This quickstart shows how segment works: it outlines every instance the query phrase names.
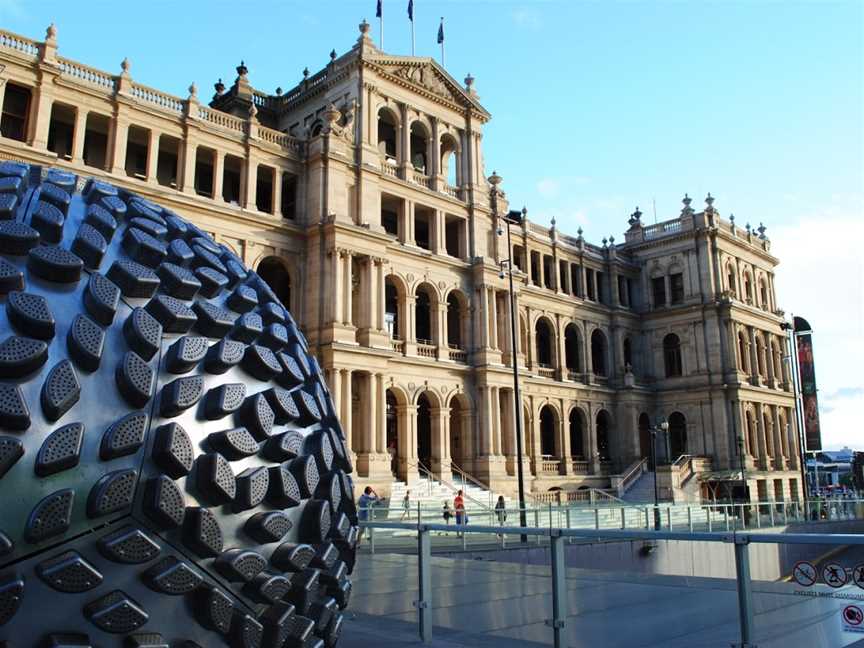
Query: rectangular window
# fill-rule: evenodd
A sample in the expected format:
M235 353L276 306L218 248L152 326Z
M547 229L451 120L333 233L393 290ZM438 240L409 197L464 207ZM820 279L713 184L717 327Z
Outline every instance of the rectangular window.
M594 301L596 301L595 287L594 276L594 270L585 268L586 286L586 291L587 299Z
M27 134L28 117L31 98L31 89L13 84L7 82L0 118L0 133L4 137L24 142Z
M398 213L394 211L382 208L381 216L382 226L387 233L394 236L398 236Z
M281 175L281 181L282 185L281 192L281 213L283 218L293 220L295 216L297 192L297 177L284 171Z
M415 245L426 250L431 250L431 243L432 239L431 234L431 226L434 215L434 211L425 209L415 205L414 223Z
M607 304L608 302L606 297L607 295L605 276L605 273L599 272L599 270L596 274L597 282L597 299L600 303Z
M533 251L530 253L531 265L531 283L538 286L540 285L540 256L539 252Z
M681 304L684 300L684 282L682 273L678 273L670 275L670 280L671 304Z
M580 284L581 266L574 264L570 266L571 282L571 294L576 295L580 295Z
M621 305L627 307L630 305L628 281L626 277L619 275L618 278L618 284L619 300Z
M555 269L553 256L545 255L543 257L544 287L548 289L554 289Z
M104 169L106 165L107 152L108 146L108 136L110 121L107 116L102 115L90 112L87 116L84 140L84 161L85 165L97 168Z
M447 215L445 218L445 245L447 254L452 257L457 258L464 259L466 255L465 252L466 246L464 240L464 220L458 217Z
M657 308L664 307L666 303L665 277L656 277L651 280L652 286L652 291L654 307Z

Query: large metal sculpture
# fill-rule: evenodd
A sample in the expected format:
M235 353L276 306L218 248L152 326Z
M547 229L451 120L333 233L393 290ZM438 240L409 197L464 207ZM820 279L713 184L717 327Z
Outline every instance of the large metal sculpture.
M293 318L266 283L242 264L232 251L174 213L122 189L60 171L6 161L0 165L0 321L0 646L189 647L319 647L336 645L350 593L357 532L349 456L321 372Z

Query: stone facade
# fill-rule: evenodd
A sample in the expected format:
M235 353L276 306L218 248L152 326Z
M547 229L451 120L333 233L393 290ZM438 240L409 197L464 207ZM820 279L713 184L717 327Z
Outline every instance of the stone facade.
M459 470L498 490L513 492L516 466L512 362L521 367L526 478L534 492L582 486L622 489L644 469L656 420L667 419L671 430L657 439L658 456L671 460L670 485L696 478L704 496L727 497L743 466L753 500L800 497L800 467L793 399L774 285L775 258L763 229L741 228L718 213L709 194L701 211L694 210L688 197L678 217L644 226L637 208L621 243L611 237L600 245L530 222L525 212L513 214L496 173L487 178L482 151L483 126L491 117L481 105L470 75L462 85L430 58L388 55L373 45L365 22L356 45L290 90L269 95L255 89L242 62L230 89L220 82L210 103L200 101L194 84L184 100L134 82L128 60L115 76L60 57L53 25L42 43L0 31L0 157L69 169L126 186L181 213L229 246L271 284L298 318L325 371L355 458L359 482L384 486L427 470L447 481ZM502 265L508 258L507 227L510 235L519 326L515 350L511 344L509 291Z

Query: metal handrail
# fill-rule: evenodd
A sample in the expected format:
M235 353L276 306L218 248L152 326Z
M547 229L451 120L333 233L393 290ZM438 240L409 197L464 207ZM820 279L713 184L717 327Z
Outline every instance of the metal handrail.
M418 458L416 464L409 461L408 465L417 467L419 473L425 476L427 480L437 482L450 489L455 493L461 490L463 490L463 497L465 499L476 504L487 511L492 511L491 507L485 504L465 493L464 490L444 479L439 478L432 473L431 469L426 466Z
M637 480L630 480L633 475L638 473L639 476L645 472L645 467L648 461L647 457L635 462L621 475L621 487L622 491L626 491L629 486Z
M482 482L468 473L451 459L451 471L455 472L462 478L463 484L467 481L471 482L474 485L490 493L490 504L489 508L491 509L492 487Z

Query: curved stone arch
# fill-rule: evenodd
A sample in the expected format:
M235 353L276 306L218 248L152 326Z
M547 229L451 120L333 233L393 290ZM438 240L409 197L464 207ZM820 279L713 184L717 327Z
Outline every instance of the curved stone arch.
M533 318L532 331L535 347L532 351L535 353L535 359L539 364L541 361L541 356L548 353L548 363L544 363L550 366L557 366L558 346L560 333L557 329L555 322L549 315L543 313ZM550 333L549 347L541 355L540 342L540 337L537 333L541 323L547 326Z
M392 391L397 400L397 405L404 406L410 405L411 399L408 388L396 383L393 383L385 385L385 391Z
M442 408L442 399L439 393L435 389L430 386L423 386L415 389L415 390L410 400L410 404L416 406L419 404L419 400L421 396L425 395L431 408Z
M727 289L737 296L739 293L740 278L738 265L736 257L727 256L721 260L721 266L723 269L723 275L722 279ZM734 285L730 285L730 276L734 281Z
M600 325L593 324L590 329L590 333L588 339L588 347L590 351L590 365L592 370L595 374L599 373L595 370L597 367L594 356L594 337L597 332L602 336L604 349L603 366L605 370L602 375L608 376L611 373L612 365L611 361L612 357L612 353L610 341L611 337L609 333Z
M243 256L240 251L237 250L235 246L230 243L221 236L218 241L222 245L223 245L229 249L232 253L240 259L243 260ZM264 253L260 253L258 256L259 259Z
M426 139L432 139L433 129L431 122L426 115L419 113L412 114L409 114L408 121L409 132L412 127L416 124L421 125L425 132Z
M413 282L413 284L409 284L411 295L416 296L419 290L424 287L428 288L433 304L437 304L442 303L442 297L441 292L439 289L431 279L421 278Z
M323 133L325 125L323 120L317 118L309 127L309 137L315 137L319 136Z
M376 124L382 112L386 112L392 119L397 128L401 125L401 118L400 111L388 101L382 99L375 105L375 109Z
M664 277L667 273L667 269L666 265L658 260L654 260L651 264L648 273L649 278L653 279L654 278Z
M447 303L451 295L455 295L460 302L460 307L467 309L471 308L471 305L467 295L460 286L453 286L444 291L442 295L442 303Z
M300 285L297 276L298 270L283 257L276 254L262 254L256 261L254 269L258 276L270 286L288 309L295 312L299 309L294 308L298 292L296 288ZM288 279L288 283L287 287L272 286L270 282L276 278L268 279L272 272L284 272ZM266 262L271 263L271 259L275 269L262 269L262 265ZM286 301L290 303L284 303Z
M465 391L455 388L447 392L443 397L443 402L446 403L445 407L451 407L454 400L459 402L459 405L466 411L474 412L474 403L470 396Z
M439 143L442 151L448 151L452 150L457 156L461 154L462 146L459 135L460 134L449 127L447 129L439 132ZM445 142L448 144L452 144L452 148L445 148Z
M405 298L414 293L409 292L409 285L405 277L395 271L392 270L384 276L385 283L389 279L391 279L397 291L397 295L401 298Z
M584 405L577 401L572 401L567 405L565 407L566 415L566 419L568 421L574 410L580 411L582 418L583 416L583 421L587 423L591 419L590 410L585 407Z
M562 419L562 412L556 399L551 399L539 401L536 413L539 417L539 412L545 407L550 407L554 410L557 421L560 422Z

